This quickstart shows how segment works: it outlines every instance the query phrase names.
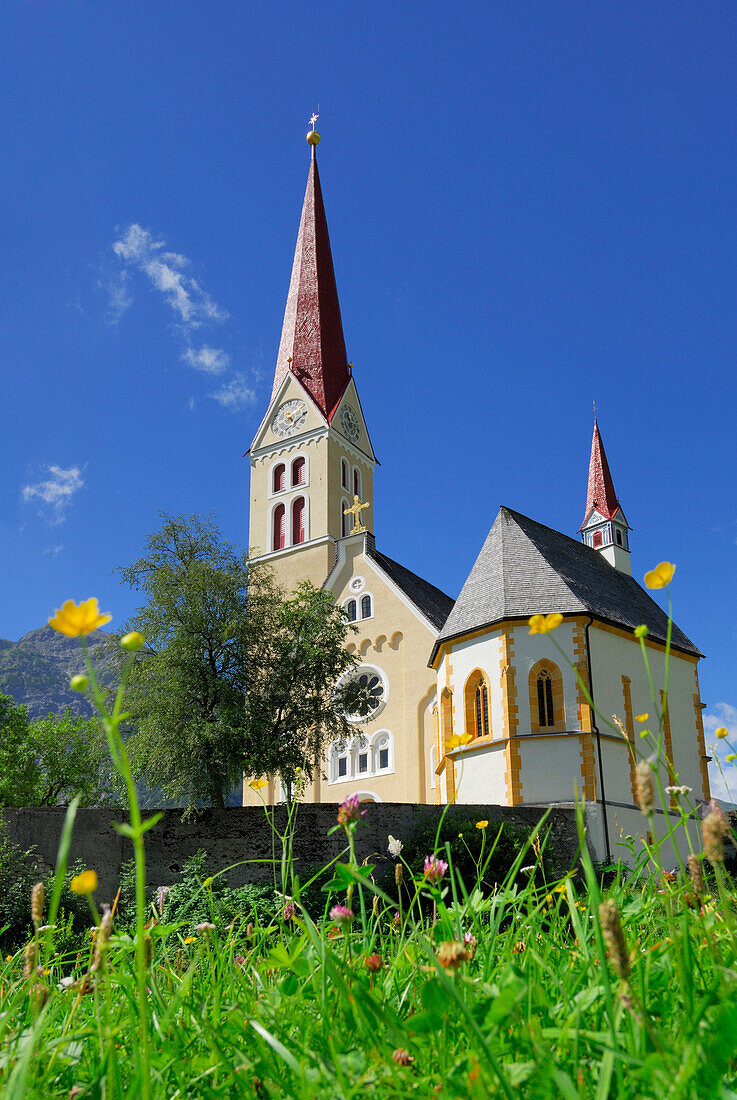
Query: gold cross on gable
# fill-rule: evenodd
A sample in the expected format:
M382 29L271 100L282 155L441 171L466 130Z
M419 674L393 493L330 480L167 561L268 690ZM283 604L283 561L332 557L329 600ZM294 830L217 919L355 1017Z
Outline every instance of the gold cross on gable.
M368 502L361 503L358 496L354 494L352 506L344 510L344 515L353 515L354 519L353 526L349 534L361 533L367 530L366 526L360 523L360 518L362 510L370 506Z

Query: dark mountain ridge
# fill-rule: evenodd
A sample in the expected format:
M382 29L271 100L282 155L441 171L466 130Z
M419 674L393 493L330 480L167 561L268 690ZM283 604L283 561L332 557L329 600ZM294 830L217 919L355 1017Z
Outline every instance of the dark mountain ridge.
M0 691L11 696L17 703L26 705L31 720L44 717L49 713L61 713L68 706L74 714L87 717L92 713L92 707L85 697L72 691L69 685L71 677L86 668L79 638L68 638L46 625L28 633L16 642L0 638ZM87 637L88 647L95 668L103 684L111 681L120 662L119 651L115 643L116 635L99 629Z

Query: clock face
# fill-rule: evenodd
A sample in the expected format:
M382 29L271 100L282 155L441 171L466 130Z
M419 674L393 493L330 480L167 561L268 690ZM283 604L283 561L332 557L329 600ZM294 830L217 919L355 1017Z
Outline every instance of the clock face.
M303 426L307 418L307 408L303 401L293 399L281 405L272 419L271 427L274 434L281 438L293 435Z
M360 435L360 426L357 414L351 406L347 404L343 406L341 413L341 424L344 434L351 442L356 443Z

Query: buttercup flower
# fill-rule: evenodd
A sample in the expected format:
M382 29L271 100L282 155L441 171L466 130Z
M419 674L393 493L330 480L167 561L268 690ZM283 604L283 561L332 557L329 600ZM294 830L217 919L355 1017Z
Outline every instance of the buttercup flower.
M91 598L76 605L73 600L67 600L60 609L55 609L54 617L48 620L49 625L57 631L69 637L77 637L86 635L112 620L112 615L100 613L97 598Z
M533 616L529 619L530 635L547 633L557 628L563 620L562 614L558 613L551 613L546 615L538 614Z
M649 717L649 713L648 712L635 716L635 720L639 722L643 722L647 721Z
M388 852L395 858L399 857L403 847L403 843L399 840L390 834L388 838Z
M459 737L459 742L461 746L468 744L472 739L472 735L468 733L465 733Z
M187 936L183 941L185 945L189 945L193 943L197 942L198 936Z
M643 624L637 626L634 630L634 636L639 639L647 637L648 633L648 628Z
M354 918L353 911L346 906L340 905L336 905L330 910L329 915L330 919L340 927L350 924Z
M92 893L97 889L98 883L98 876L94 870L88 869L73 877L70 884L70 889L75 893L79 895L88 895Z
M341 825L345 825L351 822L360 820L366 813L366 809L361 810L359 797L356 793L349 796L339 805L338 822Z
M660 589L665 587L670 584L676 569L675 564L664 561L657 565L654 569L648 572L644 575L644 581L647 588L654 589Z
M723 739L727 737L729 732L727 728L722 726L717 728L714 732L715 736L719 739Z
M144 643L144 638L142 634L136 631L128 633L121 638L120 644L123 649L129 652L134 652L140 649Z
M485 830L489 824L489 820L482 820L477 822L475 827L479 830Z
M249 786L254 790L258 790L262 788L267 785L268 779L264 777L264 778L255 779L249 782Z
M434 854L425 858L424 865L424 876L427 881L432 884L437 884L443 879L448 869L448 863L441 859L437 859Z
M461 742L461 738L456 735L452 735L445 739L445 746L447 750L451 750L457 747Z

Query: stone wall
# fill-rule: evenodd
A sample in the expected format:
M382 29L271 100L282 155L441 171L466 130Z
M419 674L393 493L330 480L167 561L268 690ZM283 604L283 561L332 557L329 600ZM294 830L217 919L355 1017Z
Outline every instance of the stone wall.
M236 807L217 812L208 810L183 820L179 810L166 810L161 821L146 835L147 879L150 886L175 884L185 861L202 848L208 853L207 866L209 874L233 866L227 878L230 885L271 880L274 854L279 861L282 847L274 838L262 808ZM114 831L113 822L127 820L122 810L78 809L74 829L70 858L96 870L100 884L97 898L103 902L117 891L121 864L133 857L131 842ZM386 859L388 834L406 841L421 822L437 821L444 807L389 803L367 803L367 813L355 836L358 861L377 855ZM336 824L337 804L306 804L298 808L294 846L296 868L322 866L335 857L346 845L342 829L328 836L329 829ZM2 811L11 838L25 850L33 847L40 862L53 868L65 814L64 809L18 808ZM544 828L552 830L547 849L558 872L563 873L576 862L578 847L574 810L554 807ZM506 820L530 831L543 814L540 808L459 805L448 807L448 819ZM277 807L274 812L276 828L283 830L286 817L285 808Z

